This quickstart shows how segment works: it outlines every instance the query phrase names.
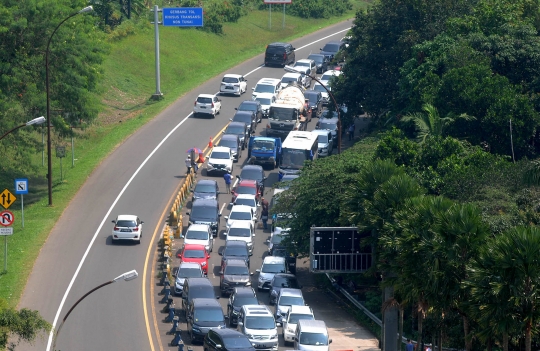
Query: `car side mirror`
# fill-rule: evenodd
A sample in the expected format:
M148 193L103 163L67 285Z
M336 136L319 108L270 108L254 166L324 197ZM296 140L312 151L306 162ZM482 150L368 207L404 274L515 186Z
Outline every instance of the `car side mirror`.
M298 342L298 338L296 337L294 337L294 341Z
M220 299L220 296L218 295L217 294L216 299Z
M238 110L238 108L235 108L235 110Z
M233 121L233 119L231 118L228 120Z
M265 175L263 178L263 181L268 179L267 178Z
M250 271L250 275L253 275L255 273L251 272Z
M209 159L209 156L204 157L207 159Z
M269 243L270 243L270 239L267 239L266 242Z
M221 344L217 344L214 346L218 349L221 349L222 347L222 345ZM227 318L228 318L228 316L224 316Z
M254 233L253 232L252 237L255 237L257 235Z
M112 220L111 222L116 224L116 220Z
M329 339L329 343L332 343L332 339Z
M239 181L240 180L240 176L238 175L236 175L236 177Z
M223 254L223 252L218 252L218 255L222 256Z
M229 216L224 216L224 217L227 221L229 218Z
M190 212L186 212L186 215L189 216L190 214Z
M243 326L243 322L241 321L239 321L237 322L238 326Z
M255 87L252 87L253 92L255 89Z
M282 325L282 323L278 322L276 324L277 327L281 327Z

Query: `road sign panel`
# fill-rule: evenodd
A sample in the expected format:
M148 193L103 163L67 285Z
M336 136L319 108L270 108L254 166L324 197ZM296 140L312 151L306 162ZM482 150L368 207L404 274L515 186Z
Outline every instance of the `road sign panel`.
M12 225L14 221L14 216L12 212L7 210L3 210L5 211L0 212L0 225L6 227Z
M203 27L203 8L189 8L162 8L163 18L163 25L166 26L189 27Z
M1 205L6 209L7 209L15 202L16 198L8 189L3 189L5 190L1 193L0 194L0 205Z
M0 228L0 236L5 236L14 234L13 233L13 228L11 227L8 227L4 228Z
M18 178L20 179L15 179L15 194L28 194L28 179L24 178Z

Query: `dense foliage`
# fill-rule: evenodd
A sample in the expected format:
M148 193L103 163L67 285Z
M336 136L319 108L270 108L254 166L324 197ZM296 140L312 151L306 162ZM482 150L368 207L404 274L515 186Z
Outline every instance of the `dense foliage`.
M8 349L9 350L14 350L17 344L22 341L29 342L34 341L36 337L42 333L49 332L51 328L50 324L41 317L37 311L22 309L18 311L8 307L6 302L0 299L0 350Z

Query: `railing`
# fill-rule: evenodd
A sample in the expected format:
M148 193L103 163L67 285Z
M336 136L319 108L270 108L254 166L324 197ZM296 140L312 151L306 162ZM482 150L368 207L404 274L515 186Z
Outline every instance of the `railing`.
M310 253L311 271L316 273L319 272L354 273L359 273L364 272L370 268L372 263L372 253L324 253L326 254Z

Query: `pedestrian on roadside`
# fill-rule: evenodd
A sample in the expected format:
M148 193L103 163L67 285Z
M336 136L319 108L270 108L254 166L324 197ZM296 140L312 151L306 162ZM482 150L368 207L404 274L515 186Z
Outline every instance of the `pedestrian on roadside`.
M191 162L191 167L192 167L195 174L196 175L198 170L198 166L197 161L195 158L191 157L190 156Z
M267 200L263 198L261 198L261 209L262 207L261 215L261 219L263 223L263 229L266 230L268 226L267 225L268 218L269 214L269 204Z
M411 340L412 339L407 339L406 350L407 351L414 351L414 346Z
M352 122L348 129L348 139L349 141L354 140L355 126L354 122L353 124Z
M191 157L188 155L185 161L185 162L187 169L187 174L189 174L191 170L192 166L192 164Z
M231 192L231 188L230 190L232 177L230 173L231 172L226 172L223 177L224 177L227 193L230 194Z

